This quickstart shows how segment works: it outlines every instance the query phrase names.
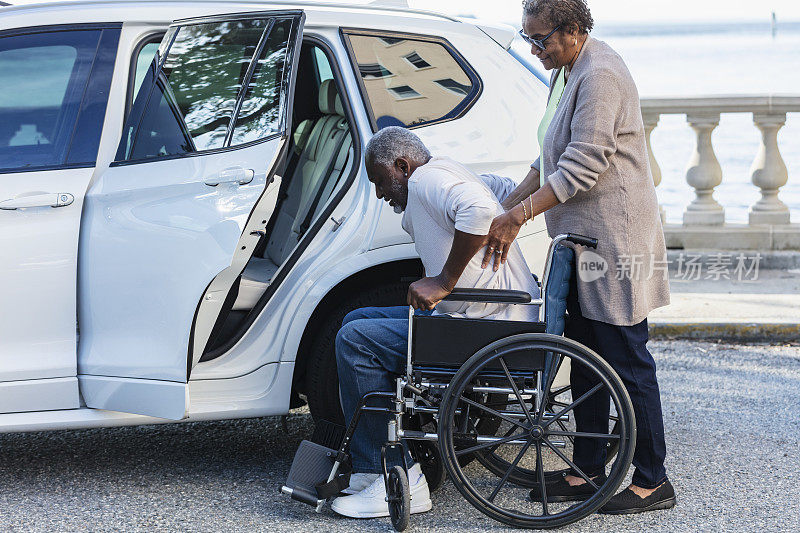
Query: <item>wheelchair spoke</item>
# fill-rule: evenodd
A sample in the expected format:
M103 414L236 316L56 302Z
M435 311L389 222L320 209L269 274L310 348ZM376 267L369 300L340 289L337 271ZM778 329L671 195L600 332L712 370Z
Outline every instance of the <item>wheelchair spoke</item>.
M547 380L543 389L537 390L539 400L546 397L542 393L549 390L553 383L555 379L557 373L557 369L551 368L548 374ZM547 402L545 401L540 401L536 418L536 425L541 424L544 413L546 408ZM536 380L541 384L541 379Z
M538 478L541 489L543 512L545 516L549 515L547 499L546 480L545 480L542 456L541 441L536 441L536 455Z
M512 425L505 433L502 438L508 437L516 428ZM501 444L496 444L487 451L490 453L494 453L496 450L500 445Z
M455 451L455 455L459 456L474 452L479 450L506 443L517 439L526 437L529 433L526 431L500 439L496 441L482 443L471 447Z
M554 417L541 426L544 428L546 428L556 420L560 419L561 416L575 407L580 404L600 389L603 385L603 383L598 383L597 385L588 391L579 398L563 409L554 415ZM540 417L544 410L542 409L540 412Z
M557 422L556 422L559 426L564 432L568 431L567 427L566 426L561 420L557 420ZM568 436L569 439L572 444L574 445L574 437Z
M531 425L532 428L535 425L526 403L523 400L519 392L519 390L511 375L503 358L501 357L499 361L509 382L518 402L522 408L527 420Z
M513 470L519 462L533 442L530 438L519 452L514 460L491 494L488 498L488 501L493 502L495 497L499 492L502 487L505 483Z
M586 482L590 484L597 490L599 490L599 488L593 480L588 476L578 467L560 451L555 447L545 438L542 442L552 450L568 465L578 473Z
M549 405L560 407L564 407L568 405L568 404L564 402L551 400ZM609 416L609 420L615 422L619 421L619 417L615 415L611 414Z
M483 410L501 419L511 423L521 428L525 429L525 426L512 418L508 417L497 411L463 396L460 396L460 400L479 409Z
M582 432L560 431L548 431L547 434L550 435L560 436L575 437L595 438L612 439L618 439L621 437L617 434L612 434L594 433Z
M566 386L562 387L550 393L551 397L555 397L565 392L571 388L571 384Z

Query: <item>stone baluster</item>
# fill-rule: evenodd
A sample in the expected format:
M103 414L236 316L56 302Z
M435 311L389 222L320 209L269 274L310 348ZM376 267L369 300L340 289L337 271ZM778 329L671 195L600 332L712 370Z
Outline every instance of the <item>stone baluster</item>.
M662 173L657 161L654 156L651 144L651 133L659 123L660 115L656 113L648 113L643 115L644 126L646 139L646 145L649 156L649 160L654 186L658 187L662 179ZM662 225L666 223L666 216L663 206L659 205L659 211L662 223Z
M786 113L770 114L753 113L754 123L761 132L762 138L758 153L751 167L751 182L761 189L761 197L749 210L749 224L788 224L790 220L790 213L788 208L778 197L779 188L787 183L788 175L787 168L780 153L777 141L778 130L786 123Z
M712 133L719 123L719 113L711 114L687 115L687 121L696 134L696 144L686 172L686 180L695 190L696 197L686 209L683 215L683 225L724 225L724 209L713 197L714 188L720 184L722 179L722 171L713 149L712 142Z

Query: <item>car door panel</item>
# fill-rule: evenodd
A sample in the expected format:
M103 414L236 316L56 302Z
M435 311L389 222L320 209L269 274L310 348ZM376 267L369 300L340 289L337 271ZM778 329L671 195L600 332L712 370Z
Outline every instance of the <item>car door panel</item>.
M0 413L76 408L80 406L76 373L76 287L79 233L84 194L93 175L120 33L119 25L82 24L0 31L0 182Z
M284 150L289 123L289 98L304 17L301 11L281 11L180 21L172 25L133 105L115 163L96 180L87 195L82 234L79 269L82 334L77 369L86 406L177 419L183 418L189 407L188 374L198 360L226 296L248 260L277 201L278 181L273 178L277 161Z
M262 193L271 194L274 184L265 192L268 168L281 142L279 137L236 152L110 168L98 181L88 195L85 210L85 233L91 236L81 251L81 279L86 279L86 311L81 314L82 338L79 356L79 374L118 376L185 382L187 352L190 332L196 309L210 281L231 265L250 212ZM241 186L237 182L208 186L204 181L231 166L233 156L242 165L262 161L250 183ZM165 176L174 177L169 185L164 184Z

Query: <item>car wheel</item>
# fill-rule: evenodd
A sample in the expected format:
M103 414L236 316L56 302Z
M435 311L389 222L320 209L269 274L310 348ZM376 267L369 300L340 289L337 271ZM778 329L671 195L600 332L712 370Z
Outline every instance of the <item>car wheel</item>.
M344 417L340 405L337 369L335 355L335 343L336 335L346 314L353 310L364 307L405 305L409 282L397 282L378 286L360 293L331 309L316 331L316 337L311 345L306 368L306 395L312 417L316 420L325 420L344 425Z

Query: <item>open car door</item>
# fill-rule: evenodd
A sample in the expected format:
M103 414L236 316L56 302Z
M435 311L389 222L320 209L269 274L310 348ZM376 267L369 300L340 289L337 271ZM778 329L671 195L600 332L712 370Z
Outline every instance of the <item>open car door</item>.
M115 162L93 184L86 197L79 254L79 326L78 379L86 406L179 420L185 417L189 407L188 381L192 366L198 362L233 286L248 261L274 209L280 184L274 169L284 153L290 128L291 100L304 19L302 10L261 12L175 21L168 31L138 93L125 126Z

